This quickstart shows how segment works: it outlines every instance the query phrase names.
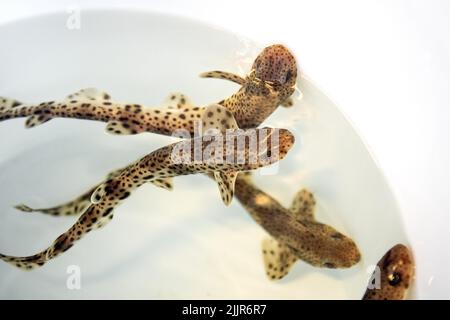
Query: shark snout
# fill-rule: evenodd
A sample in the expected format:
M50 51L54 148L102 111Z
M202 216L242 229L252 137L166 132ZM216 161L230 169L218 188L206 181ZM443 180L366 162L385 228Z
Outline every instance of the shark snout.
M294 136L289 130L285 129L280 129L279 132L279 136L280 152L282 156L281 158L283 158L290 150L293 146L295 142L295 138Z
M361 255L359 250L355 243L350 238L345 238L341 244L341 248L334 250L332 255L329 257L328 261L324 261L322 266L326 268L349 268L358 263L361 259Z
M283 159L293 146L295 142L295 138L293 134L289 130L285 129L273 128L267 128L267 127L263 129L269 130L269 134L267 136L267 146L268 150L267 155L274 161L278 161Z

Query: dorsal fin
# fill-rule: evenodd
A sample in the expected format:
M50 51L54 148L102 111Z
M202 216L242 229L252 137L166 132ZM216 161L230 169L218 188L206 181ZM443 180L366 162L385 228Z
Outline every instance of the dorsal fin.
M67 96L65 100L73 100L78 98L80 99L84 99L93 101L97 100L98 101L106 101L111 100L111 96L107 93L103 91L101 91L95 88L86 88L78 91Z
M101 101L107 101L111 98L109 94L94 88L85 88L69 95L62 101L69 102L74 100L78 101L78 100ZM40 125L49 121L53 119L53 115L49 113L41 113L39 114L32 115L27 118L25 125L26 128L32 128Z
M116 135L134 135L142 133L146 131L145 123L139 120L133 119L115 119L108 122L106 127L106 131L111 134ZM162 104L158 111L159 112L162 110L167 109L174 110L174 112L183 112L194 107L188 97L181 93L175 92L168 95L168 96ZM145 108L138 104L129 104L125 105L126 111L136 114L141 113Z
M224 107L217 104L213 104L206 107L202 117L202 125L203 133L206 134L211 133L211 130L225 134L227 129L238 129L237 123L232 113ZM216 171L214 174L215 179L218 184L222 199L226 206L231 203L234 193L234 188L237 175L237 172L230 171L226 172L220 171Z
M10 109L12 109L22 105L22 103L14 99L12 99L4 97L0 97L0 113Z
M194 106L192 102L189 97L188 98L185 94L178 92L174 92L169 94L162 104L163 109L164 108L173 109L180 109L191 108Z
M298 219L314 220L315 206L316 202L314 196L310 191L306 189L301 189L295 196L289 210L294 217Z

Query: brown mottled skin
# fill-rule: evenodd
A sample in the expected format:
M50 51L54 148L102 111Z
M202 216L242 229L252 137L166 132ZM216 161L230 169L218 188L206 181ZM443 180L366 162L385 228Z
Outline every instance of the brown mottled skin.
M304 189L297 193L290 209L286 209L276 200L253 184L249 173L240 173L236 181L235 188L235 196L252 217L273 239L263 242L263 251L267 275L272 279L280 279L286 275L294 262L299 259L317 267L336 268L349 268L360 261L360 253L355 243L349 238L328 225L316 221L314 217L315 200L312 194ZM277 255L280 250L282 251L279 258L271 260L271 256Z
M397 244L386 253L377 264L377 269L380 271L375 270L367 289L363 297L363 300L403 300L406 296L408 290L413 279L414 273L414 264L411 253L407 247L401 244ZM379 282L380 286L378 288L374 285L376 284L375 278L379 273Z
M54 216L67 216L78 215L82 213L90 206L91 202L91 196L98 186L95 186L80 196L75 199L63 204L54 207L46 208L32 208L24 204L17 205L15 208L21 211L26 212L38 212ZM155 179L148 182L157 186L168 190L172 190L173 186L170 177L165 179ZM105 181L115 177L119 175L125 168L116 170L111 173L107 176Z
M194 123L198 120L203 120L203 125L220 125L225 129L235 129L238 123L241 128L255 128L282 103L289 104L289 97L293 93L297 75L296 61L288 50L279 44L264 49L255 61L251 72L242 82L242 86L238 92L229 98L222 101L212 109L226 114L226 118L209 117L213 114L207 111L209 107L195 107L184 94L171 94L162 109L152 109L133 104L120 104L112 102L109 94L93 89L85 89L71 95L61 103L51 102L28 106L11 99L0 98L0 121L20 117L28 116L26 126L30 128L39 125L56 117L60 117L95 120L107 122L107 131L114 134L136 134L144 131L162 134L171 135L178 129L186 129L190 134L194 133ZM169 164L164 160L170 150L171 146L156 151L141 160L113 173L106 181L75 200L64 205L46 209L33 209L24 205L16 206L20 210L29 212L36 211L54 215L69 215L83 213L77 223L67 232L59 237L52 246L37 255L23 258L0 255L0 258L23 269L29 269L40 265L71 247L73 243L86 233L103 225L112 218L112 209L128 196L130 192L144 183L149 182L168 189L172 187L170 177L201 172L214 174L225 204L230 203L234 189L234 179L238 171L259 167L268 163L249 166L234 164L217 164L214 168L210 165L202 164L187 166L180 164ZM285 130L280 130L279 160L293 144L293 136ZM230 77L222 76L221 78L233 81L240 78L239 76ZM186 144L193 140L186 140L175 145ZM278 157L269 157L272 162ZM159 165L164 164L166 172ZM210 72L212 78L216 72Z
M0 98L0 121L24 115L33 115L27 121L27 126L32 127L41 123L39 117L44 116L44 122L54 116L82 118L96 116L96 120L109 121L107 128L108 132L115 134L131 134L144 131L173 135L176 129L185 128L192 134L194 130L194 123L201 120L207 107L194 106L188 97L183 94L177 93L170 94L165 103L165 107L161 109L142 108L137 105L128 104L124 106L111 103L109 94L92 89L85 89L68 97L69 106L63 103L57 108L55 103L44 103L38 106L27 107L13 100ZM251 73L245 78L224 71L214 71L203 73L201 77L223 79L232 81L241 85L240 90L229 98L222 101L222 105L232 112L237 123L240 128L251 128L258 125L276 109L281 102L288 106L293 102L288 99L294 90L297 74L297 67L295 59L288 49L281 45L274 45L264 49L254 62ZM26 212L39 212L56 216L67 215L77 215L83 212L89 205L89 199L93 189L67 203L53 207L35 209L23 204L15 207L20 210ZM149 181L161 187L168 189L172 188L171 182L166 180ZM132 114L131 119L137 123L129 122L118 125L125 114ZM142 121L146 121L150 119L146 126L142 125ZM74 99L78 99L76 103L71 103ZM122 170L117 170L113 174L117 174ZM111 121L111 117L116 120Z
M129 166L96 188L91 197L91 203L78 220L68 231L58 237L50 247L39 253L28 257L14 257L0 254L0 259L17 267L26 270L41 266L52 259L71 248L75 242L81 239L84 235L92 230L103 226L112 219L114 209L136 189L142 185L155 179L164 179L176 176L200 173L213 174L217 172L240 171L252 170L269 165L284 158L294 143L294 137L287 129L255 129L259 131L265 130L269 137L274 134L275 130L278 130L279 137L276 145L272 145L271 138L264 142L271 151L273 156L258 158L257 162L250 161L256 154L247 142L243 149L238 150L243 152L245 161L241 163L227 160L229 155L238 153L237 144L233 148L227 148L225 142L226 136L222 135L223 142L221 159L213 157L205 158L198 162L194 162L194 148L200 147L201 155L211 142L202 140L202 137L186 140L158 149ZM190 161L179 163L180 157L174 157L173 151L181 149L192 151Z
M137 104L124 104L113 102L109 94L91 89L86 89L71 95L61 102L44 102L38 105L23 104L15 100L0 97L0 121L27 116L26 127L30 128L46 122L54 118L71 118L93 120L107 122L107 131L113 134L137 134L143 132L149 132L167 135L171 135L176 129L184 129L194 134L194 120L200 119L205 108L192 105L185 96L179 94L169 97L164 108L150 108ZM297 76L297 67L295 59L288 49L281 45L273 45L264 49L254 62L250 73L244 78L224 72L213 72L202 75L208 77L217 77L240 83L242 87L230 97L218 103L233 113L239 127L243 129L258 127L281 103L289 103L289 97L294 93Z

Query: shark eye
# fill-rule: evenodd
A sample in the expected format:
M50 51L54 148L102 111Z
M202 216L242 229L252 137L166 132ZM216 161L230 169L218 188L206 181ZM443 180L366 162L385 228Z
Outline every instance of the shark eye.
M342 239L343 237L343 235L337 232L335 234L334 232L331 236L331 238L336 239Z
M399 273L395 272L394 273L388 276L388 281L391 286L397 286L401 281L401 275Z

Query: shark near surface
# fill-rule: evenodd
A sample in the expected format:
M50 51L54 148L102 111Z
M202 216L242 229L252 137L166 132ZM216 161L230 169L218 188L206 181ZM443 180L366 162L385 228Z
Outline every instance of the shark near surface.
M71 118L107 122L106 131L111 134L122 135L133 135L145 132L176 136L186 140L161 148L125 167L108 174L105 180L72 201L50 208L35 209L23 204L15 207L25 212L39 212L56 216L67 215L80 215L76 223L67 231L58 237L50 247L32 256L18 257L0 254L0 259L22 269L27 270L39 267L69 249L86 234L105 225L112 219L114 209L142 184L149 183L168 190L173 188L172 177L191 174L205 173L217 182L223 202L228 206L234 195L252 217L270 236L262 242L263 260L267 275L272 280L280 279L287 275L295 261L300 260L317 267L334 268L349 268L360 261L361 255L353 240L328 225L316 221L314 217L315 199L312 193L305 189L297 193L290 208L284 208L272 197L255 186L248 171L257 169L283 159L294 143L294 136L285 129L256 128L280 106L289 107L293 105L292 99L298 74L296 60L287 48L281 45L273 45L264 49L254 62L249 74L245 77L222 71L203 72L202 77L228 80L240 85L239 91L227 98L209 106L197 106L183 93L171 93L160 107L154 108L137 104L113 102L109 93L90 88L72 94L60 102L51 101L38 104L24 104L14 99L0 98L0 121L26 117L25 128L32 128L57 118ZM406 246L398 245L390 250L377 265L381 270L381 286L375 290L369 286L363 299L403 299L412 277L413 262ZM205 136L214 136L218 140L222 139L223 147L228 135L244 136L252 130L258 144L270 142L263 151L268 151L275 156L262 158L260 150L255 151L247 143L242 150L223 148L220 153L223 157L208 157L196 162L192 156L200 144L201 155L210 146L213 139L191 138L198 130ZM175 149L190 150L189 160L173 157ZM228 157L239 152L244 155L245 163L228 162ZM258 162L249 161L257 156Z

